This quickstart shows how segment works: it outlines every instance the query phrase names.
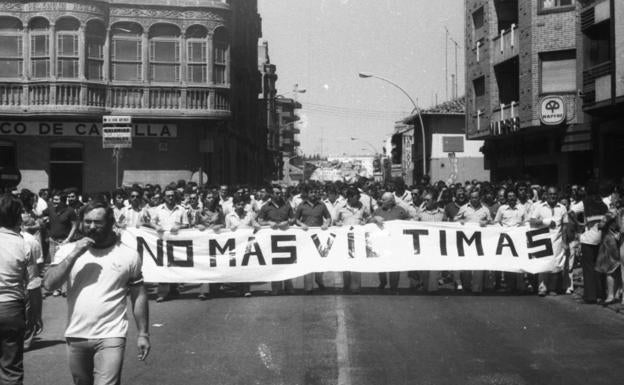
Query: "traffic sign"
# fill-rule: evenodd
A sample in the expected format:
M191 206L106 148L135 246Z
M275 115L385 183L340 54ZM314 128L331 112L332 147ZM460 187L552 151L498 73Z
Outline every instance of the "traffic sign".
M110 127L104 126L102 129L103 148L132 148L132 126L120 126Z
M130 124L132 121L132 117L130 116L107 115L106 115L104 116L103 117L103 123L104 125L125 124Z
M15 167L7 166L9 167L0 167L0 187L7 188L13 188L18 186L22 179L21 171Z

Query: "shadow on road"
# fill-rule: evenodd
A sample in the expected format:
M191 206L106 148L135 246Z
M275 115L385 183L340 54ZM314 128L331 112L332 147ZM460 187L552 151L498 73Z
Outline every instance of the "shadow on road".
M36 339L32 344L28 351L33 351L50 347L57 345L64 344L67 342L64 340L40 340Z

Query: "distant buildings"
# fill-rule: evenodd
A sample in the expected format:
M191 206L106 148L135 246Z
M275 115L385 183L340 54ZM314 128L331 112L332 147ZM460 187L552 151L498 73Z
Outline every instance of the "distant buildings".
M209 183L246 183L263 181L266 133L257 130L258 96L260 89L257 43L262 31L256 0L188 0L166 1L147 0L57 1L52 2L7 0L0 2L0 150L0 167L18 167L23 173L22 186L37 189L43 187L62 188L74 186L83 191L111 190L119 183L165 183L188 178L193 170L206 170ZM134 135L132 150L122 150L120 177L116 181L111 151L102 149L101 124L103 115L127 115L132 117Z

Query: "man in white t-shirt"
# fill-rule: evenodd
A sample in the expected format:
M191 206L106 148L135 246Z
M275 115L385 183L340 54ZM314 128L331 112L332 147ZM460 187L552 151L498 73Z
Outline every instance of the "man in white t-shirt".
M137 252L121 243L113 231L114 219L113 210L104 202L95 201L87 205L81 214L80 227L85 237L75 242L64 245L58 250L51 265L44 278L44 286L50 290L60 287L66 280L68 289L68 324L65 334L67 340L70 370L75 384L119 384L128 328L126 296L130 296L131 307L138 330L138 358L143 361L148 355L150 348L148 329L148 303L141 270L142 262Z

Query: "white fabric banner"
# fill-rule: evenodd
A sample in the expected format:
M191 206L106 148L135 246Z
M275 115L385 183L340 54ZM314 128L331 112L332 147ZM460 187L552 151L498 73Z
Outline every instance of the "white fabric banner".
M211 231L181 230L175 235L166 232L160 236L152 229L144 228L127 229L122 234L122 242L140 253L143 259L143 272L146 282L168 282L191 283L214 282L265 282L289 279L313 272L338 271L372 272L422 270L493 270L535 273L561 271L564 261L560 232L548 229L533 229L528 227L506 228L498 226L481 227L477 225L442 222L436 223L405 221L388 221L382 229L373 224L349 227L332 227L325 231L315 228L304 231L294 227L284 231L264 228L254 233L253 228L215 233Z

